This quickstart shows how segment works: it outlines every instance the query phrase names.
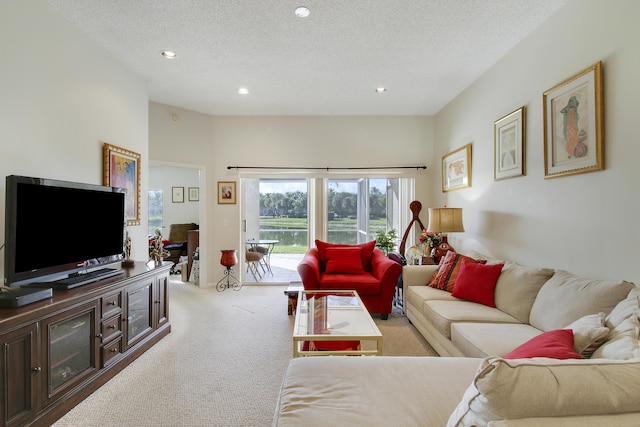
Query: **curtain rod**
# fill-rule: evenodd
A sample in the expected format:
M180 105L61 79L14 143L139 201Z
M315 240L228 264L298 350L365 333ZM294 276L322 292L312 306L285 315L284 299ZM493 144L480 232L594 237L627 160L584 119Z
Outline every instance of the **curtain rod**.
M418 166L398 166L376 167L273 167L267 166L263 167L257 166L227 166L227 169L238 169L236 170L245 169L264 169L287 170L324 170L328 171L333 170L372 170L395 169L423 169L424 171L428 167L424 165L420 165Z

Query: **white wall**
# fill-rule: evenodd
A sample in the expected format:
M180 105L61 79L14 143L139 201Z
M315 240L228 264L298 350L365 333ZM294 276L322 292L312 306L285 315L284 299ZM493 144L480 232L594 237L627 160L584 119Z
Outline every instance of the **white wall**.
M153 164L149 166L149 189L159 189L163 191L163 224L165 228L163 231L163 236L168 239L171 224L180 223L192 223L199 224L199 201L189 201L189 187L194 188L199 188L199 170L195 168L181 167L166 165L155 165ZM172 195L172 191L173 187L179 187L183 189L184 199L183 203L173 202Z
M148 95L145 82L43 3L36 0L3 0L0 4L0 51L3 55L0 73L0 177L15 174L98 184L103 183L103 141L131 150L142 155L141 193L146 194L148 178L146 171L148 159ZM148 259L146 220L147 216L143 212L142 225L128 228L133 241L132 255L136 260ZM44 251L56 242L46 242L46 229L56 225L46 223L46 209L43 213L43 229ZM0 224L4 224L4 184L0 184ZM146 197L142 197L142 212L147 210ZM69 230L70 235L74 232L91 232L91 230ZM95 234L100 233L100 224L96 224Z
M638 195L640 145L637 138L640 56L638 45L640 30L636 20L640 14L640 2L633 0L572 0L436 116L436 158L473 141L473 187L444 194L440 190L440 182L433 182L433 190L439 202L464 209L465 233L451 236L452 244L459 249L474 249L527 264L565 269L585 277L623 279L640 283L640 271L637 267L639 228L636 223L640 215L640 199ZM605 170L544 180L542 93L599 60L603 60L605 129ZM526 152L526 176L499 181L493 181L493 122L523 105L527 107Z
M401 166L425 164L430 168L426 171L408 173L417 178L417 199L428 200L431 196L428 181L433 175L433 164L440 161L433 159L433 119L428 117L244 117L208 116L153 102L149 105L150 155L153 160L204 164L205 173L206 201L201 187L201 201L204 205L205 214L201 221L202 228L200 234L201 252L206 260L206 271L211 272L200 286L209 286L219 279L215 273L219 271L220 249L241 249L241 205L217 205L217 181L236 181L240 190L238 170L227 170L228 166L357 167L396 165ZM174 114L180 118L176 121L171 119Z

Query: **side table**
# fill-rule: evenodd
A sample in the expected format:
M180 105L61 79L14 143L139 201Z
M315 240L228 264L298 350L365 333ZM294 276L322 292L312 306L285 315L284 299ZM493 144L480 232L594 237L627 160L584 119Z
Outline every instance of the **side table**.
M288 298L288 315L292 315L295 314L298 298L300 291L304 290L302 282L296 281L298 282L291 282L287 288L284 293Z

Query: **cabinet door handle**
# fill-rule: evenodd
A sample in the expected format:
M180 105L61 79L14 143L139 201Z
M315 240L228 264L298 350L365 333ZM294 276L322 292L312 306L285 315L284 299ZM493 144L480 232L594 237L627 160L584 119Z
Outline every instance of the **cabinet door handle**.
M33 371L37 373L41 372L42 368L41 370L41 367L37 367L33 368Z
M96 338L102 338L103 335L100 333L96 335Z
M115 306L116 305L116 301L112 301L108 303L108 305L112 305Z
M111 325L110 324L109 329L116 329L116 325Z
M110 350L113 354L114 353L118 352L118 349L116 348L114 348Z

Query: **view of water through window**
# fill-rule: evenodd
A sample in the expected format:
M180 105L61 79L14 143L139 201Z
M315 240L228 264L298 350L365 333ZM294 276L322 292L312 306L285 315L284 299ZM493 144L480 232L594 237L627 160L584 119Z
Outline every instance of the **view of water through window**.
M306 180L279 180L261 179L259 183L260 203L260 223L259 238L280 240L273 250L277 253L304 253L308 248L308 193ZM368 212L367 225L367 234L369 239L374 240L378 231L386 231L387 223L387 179L365 179L368 198L368 205L366 209L358 208L359 192L364 188L358 184L363 180L356 179L328 180L328 212L323 212L327 219L329 242L354 244L358 242L358 212Z

